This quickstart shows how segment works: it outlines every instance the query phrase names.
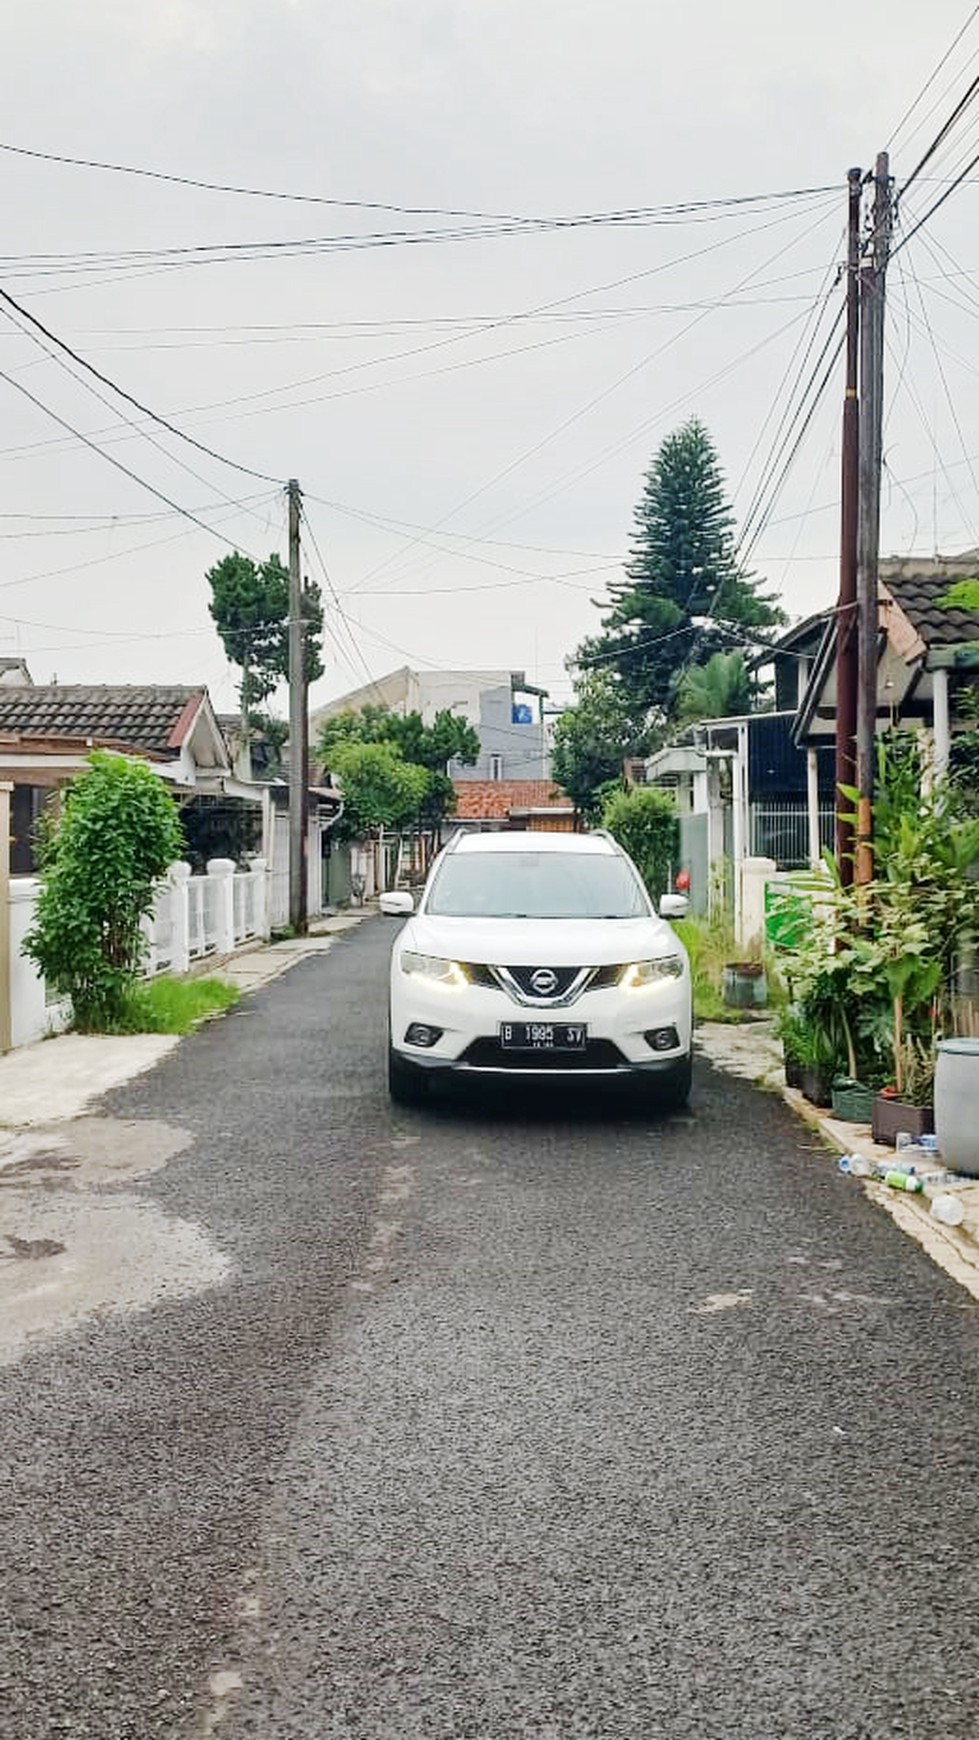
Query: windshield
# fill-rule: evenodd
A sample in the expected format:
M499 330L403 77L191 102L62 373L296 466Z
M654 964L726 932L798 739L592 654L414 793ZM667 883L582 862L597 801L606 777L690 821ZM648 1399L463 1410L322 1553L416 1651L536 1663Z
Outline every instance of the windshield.
M643 890L628 864L620 857L578 852L520 852L448 854L437 873L424 909L431 915L456 917L559 919L635 918L648 916L650 909Z

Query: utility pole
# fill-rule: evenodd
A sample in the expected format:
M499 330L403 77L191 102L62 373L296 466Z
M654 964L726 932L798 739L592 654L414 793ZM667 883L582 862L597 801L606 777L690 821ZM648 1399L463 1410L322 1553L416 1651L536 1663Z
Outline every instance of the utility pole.
M860 228L862 197L862 172L858 167L848 170L848 236L846 276L846 364L842 430L840 571L836 629L835 847L839 872L844 885L852 884L854 872L854 832L850 816L852 801L844 798L842 788L855 786L858 677L857 600L857 571L859 480L859 439L858 372L860 310Z
M308 731L304 648L300 538L301 493L298 481L290 478L287 486L289 519L289 713L290 735L289 786L289 915L291 928L298 934L305 934L307 927L307 739Z
M887 151L876 156L871 236L860 272L859 524L858 529L857 594L859 672L856 747L856 785L859 793L855 882L864 886L873 876L872 809L876 750L879 532L882 447L885 284L892 228L892 188Z

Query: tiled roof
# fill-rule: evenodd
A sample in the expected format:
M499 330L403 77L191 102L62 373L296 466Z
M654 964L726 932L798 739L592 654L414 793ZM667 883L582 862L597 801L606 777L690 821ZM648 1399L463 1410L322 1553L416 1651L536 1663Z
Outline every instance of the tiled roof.
M453 782L457 797L456 820L504 820L514 811L553 808L566 810L571 808L570 801L561 790L549 781L538 780L534 781L505 780L491 781L457 779Z
M0 688L0 733L52 738L91 739L159 753L174 752L181 746L206 691L199 687L169 686L23 685Z
M919 570L912 564L881 563L881 580L892 597L928 646L950 646L979 642L979 612L946 606L942 601L956 580L956 575L945 569ZM974 573L979 574L978 561Z

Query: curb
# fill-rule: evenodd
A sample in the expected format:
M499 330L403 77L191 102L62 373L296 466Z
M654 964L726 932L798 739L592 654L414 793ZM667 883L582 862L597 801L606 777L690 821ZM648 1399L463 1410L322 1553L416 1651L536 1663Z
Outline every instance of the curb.
M979 1300L979 1225L971 1216L958 1228L947 1227L934 1219L919 1197L893 1191L877 1179L860 1180L866 1195L878 1206L886 1210L905 1233L915 1239L933 1259ZM779 1089L786 1104L821 1134L827 1142L840 1154L857 1153L875 1164L893 1159L893 1150L874 1142L867 1126L847 1123L829 1116L806 1100L799 1090L786 1086Z
M951 1228L934 1219L922 1198L893 1190L875 1179L855 1179L871 1202L888 1213L903 1233L916 1241L926 1254L979 1303L979 1179L976 1183L976 1201L967 1210L967 1219L960 1228ZM826 1144L838 1154L857 1153L875 1165L893 1159L893 1149L874 1143L868 1126L847 1123L810 1104L798 1090L787 1086L781 1064L773 1069L771 1048L764 1043L768 1035L757 1028L760 1043L755 1047L741 1046L743 1063L750 1049L755 1067L754 1076L733 1064L730 1049L727 1058L711 1032L701 1032L699 1049L717 1068L742 1075L764 1090L777 1092L791 1111L820 1134Z

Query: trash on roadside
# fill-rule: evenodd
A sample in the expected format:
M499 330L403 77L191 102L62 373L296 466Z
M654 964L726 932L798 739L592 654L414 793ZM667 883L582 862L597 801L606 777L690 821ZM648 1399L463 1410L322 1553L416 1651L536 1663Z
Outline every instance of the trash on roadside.
M873 1163L858 1153L854 1153L842 1156L839 1161L839 1170L846 1175L861 1178L873 1176Z
M892 1167L884 1173L883 1181L889 1188L905 1191L909 1193L922 1194L924 1187L924 1181L912 1171L905 1171L899 1168Z
M944 1191L933 1198L931 1204L931 1215L942 1224L952 1227L960 1225L964 1219L965 1211L961 1198Z

